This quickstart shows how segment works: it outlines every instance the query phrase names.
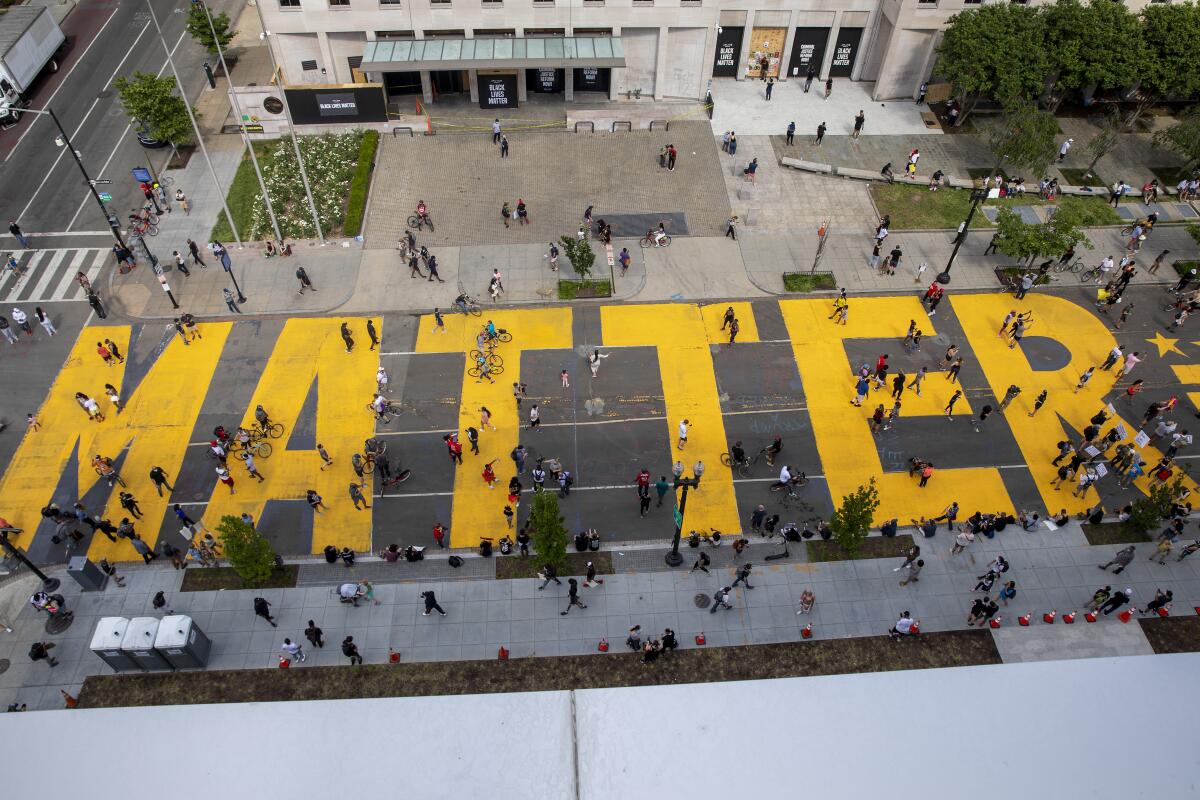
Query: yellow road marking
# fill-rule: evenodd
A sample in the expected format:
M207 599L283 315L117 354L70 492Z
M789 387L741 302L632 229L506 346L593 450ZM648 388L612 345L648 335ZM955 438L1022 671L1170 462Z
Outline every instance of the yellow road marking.
M518 416L512 394L512 384L521 380L521 355L524 350L547 349L566 349L572 347L572 311L568 308L531 310L491 310L490 317L496 326L512 333L513 341L499 345L498 353L504 358L504 371L494 382L478 382L466 372L475 365L464 357L476 344L475 337L488 318L469 319L461 314L446 314L446 334L436 332L432 315L421 318L415 351L420 353L457 352L464 354L463 386L460 403L459 437L464 449L462 466L456 468L450 532L451 547L475 547L484 536L498 540L507 530L502 511L506 504L508 483L516 468L509 455L518 442L525 419ZM472 455L464 432L469 425L479 430L480 455ZM495 489L489 490L481 477L484 464L492 461L497 480ZM495 429L484 429L480 422L481 410L485 406L491 413L490 423ZM575 474L577 466L562 454L550 454L562 460L564 468ZM419 528L431 528L436 519L411 521ZM577 368L567 367L574 375L587 367L576 358ZM545 381L558 381L558 375L547 375ZM527 414L532 402L526 401L522 412Z
M880 499L876 522L895 517L935 516L954 500L968 513L977 508L992 512L1013 507L996 468L947 469L935 466L935 472L926 489L918 488L918 480L903 472L884 472L876 439L871 434L867 420L878 403L890 409L893 402L888 391L872 391L860 410L850 403L857 365L848 363L843 340L857 338L895 339L884 351L899 350L910 319L916 319L928 338L937 332L916 298L902 297L852 298L847 326L836 325L828 319L831 303L819 300L784 300L779 304L792 341L821 461L835 507L843 497L875 477ZM942 409L957 386L932 370L924 383L922 397L909 390L902 395L901 425L914 416L943 415ZM971 413L964 396L955 406L955 415ZM935 366L943 353L927 353L929 362ZM958 420L958 431L965 430L965 421Z
M727 342L728 336L719 329L726 307L732 305L741 326L738 342L756 342L758 335L750 303L740 303L702 306L675 304L632 306L605 306L600 309L604 344L615 346L656 346L666 409L667 443L671 462L682 460L690 477L695 461L702 460L706 470L699 489L689 493L684 526L706 530L709 526L728 532L741 530L731 472L720 465L720 458L728 449L710 344ZM678 427L682 419L689 419L691 427L685 451L677 450Z
M248 428L256 424L253 410L261 403L273 423L281 423L285 429L283 437L271 441L274 450L268 459L255 458L256 467L266 480L262 483L248 474L243 461L231 456L228 461L236 492L217 482L205 514L207 526L215 528L222 516L249 512L257 521L268 499L304 499L307 489L314 489L324 498L325 511L313 515L312 552L317 553L330 544L363 552L371 549L372 511L355 509L349 495L349 484L359 481L351 466L351 454L363 451L363 442L375 432L374 417L365 409L375 394L378 353L368 350L369 340L364 329L367 318L292 318L285 325L262 372L241 424ZM316 449L286 449L314 379L317 383L316 442L324 445L335 464L324 471ZM356 343L353 352L347 353L340 335L340 324L347 321ZM369 505L373 484L369 478L363 494ZM209 460L208 468L215 471L216 461ZM381 319L375 318L376 329L381 329Z
M1080 499L1070 494L1076 484L1057 491L1049 483L1056 478L1056 469L1050 462L1056 454L1055 443L1067 438L1077 443L1077 435L1065 431L1062 420L1080 432L1105 405L1119 370L1097 371L1083 390L1073 392L1081 374L1088 368L1102 363L1117 341L1103 323L1078 304L1050 295L1030 295L1021 303L1021 310L1032 309L1036 335L1056 340L1071 352L1070 364L1057 371L1034 371L1020 348L1010 350L996 332L1012 305L1012 300L999 294L957 295L950 301L994 394L1001 398L1011 383L1023 389L1004 416L1017 441L1047 508L1052 513L1064 507L1069 511L1081 511L1096 502L1096 490L1090 490ZM1132 438L1137 427L1120 416L1131 408L1122 400L1113 401L1119 415L1102 426L1103 433L1120 423ZM1049 390L1047 401L1035 417L1027 415L1041 389ZM1151 468L1162 455L1155 447L1143 448L1141 457ZM1145 492L1148 478L1139 479L1136 484ZM1102 486L1111 486L1116 478L1106 477Z
M1178 382L1182 384L1200 384L1200 365L1190 364L1188 365L1172 365L1171 368Z

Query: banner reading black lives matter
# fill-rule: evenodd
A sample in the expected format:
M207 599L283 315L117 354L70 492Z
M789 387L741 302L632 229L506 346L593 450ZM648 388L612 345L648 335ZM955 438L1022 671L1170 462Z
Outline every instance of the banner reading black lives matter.
M309 87L287 87L284 91L295 125L320 125L343 124L351 125L387 121L386 98L381 84L348 84L335 86Z

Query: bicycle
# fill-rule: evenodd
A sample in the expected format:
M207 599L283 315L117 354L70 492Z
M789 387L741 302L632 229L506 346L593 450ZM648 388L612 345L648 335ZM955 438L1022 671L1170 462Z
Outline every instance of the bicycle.
M512 341L512 335L505 329L497 329L497 332L495 336L487 338L487 342L492 343L496 342L503 343L507 343Z
M269 437L273 439L281 438L284 432L284 426L280 423L272 423L265 428L256 426L250 429L250 433L252 441Z
M1078 273L1083 270L1085 266L1082 258L1078 258L1073 261L1065 263L1060 261L1053 266L1053 272L1063 272Z
M159 230L157 225L135 217L131 218L130 233L134 235L142 236L148 234L151 236L158 236Z
M486 362L494 369L499 368L503 369L503 358L499 355L493 352L484 353L478 350L472 350L470 353L471 360L478 364L481 359L486 359Z
M424 225L428 225L431 232L434 232L434 226L431 217L428 213L422 217L415 214L410 215L407 220L408 227L418 230L422 230Z
M720 460L723 465L737 471L738 475L743 478L748 477L752 463L751 459L745 457L739 461L735 460L732 454L727 452L720 455Z
M159 214L153 210L151 205L147 203L140 209L133 209L130 216L138 218L150 223L156 225L160 222Z
M477 317L481 316L482 311L479 305L473 300L468 298L465 303L454 303L455 310L465 315L469 315Z
M478 364L472 367L467 370L467 374L471 377L476 378L481 377L482 371ZM492 376L503 374L504 370L502 366L493 367L490 366L489 372Z
M794 501L804 502L796 490L797 487L806 485L807 481L806 477L804 473L800 473L798 476L794 476L786 483L777 482L769 487L769 492L776 493L784 492L781 501L785 506Z
M673 237L664 233L660 239L655 232L648 232L640 241L640 246L644 248L669 247Z
M237 453L237 457L244 461L248 455L264 459L269 458L273 451L273 446L267 441L261 438L252 439L243 445Z
M1080 279L1081 283L1088 283L1090 282L1099 283L1102 276L1104 274L1102 270L1098 267L1091 267L1080 274Z
M402 410L400 406L390 401L385 403L383 412L376 410L375 406L371 403L366 404L366 409L375 416L377 420L385 424L390 422L394 417L400 414Z

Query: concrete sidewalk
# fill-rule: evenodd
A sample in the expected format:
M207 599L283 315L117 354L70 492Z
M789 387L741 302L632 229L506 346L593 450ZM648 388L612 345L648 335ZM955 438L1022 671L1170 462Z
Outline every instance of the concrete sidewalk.
M580 590L586 609L573 608L567 615L566 582L539 590L540 580L494 580L494 563L468 554L466 569L483 578L450 580L440 553L418 564L363 561L352 568L309 562L302 568L303 585L290 589L180 593L181 573L168 568L122 565L127 587L109 585L102 593L80 593L67 578L61 590L77 617L66 633L48 638L42 617L26 604L15 620L13 634L0 634L0 656L11 664L0 676L0 703L25 702L33 709L62 708L61 688L74 694L86 676L111 672L87 647L98 617L159 615L150 602L162 590L171 611L190 615L214 641L210 669L275 668L284 636L305 645L309 660L293 667L345 664L337 643L352 634L369 663L383 663L392 647L408 662L493 658L501 645L515 657L596 653L598 640L606 637L618 652L632 624L655 637L668 626L677 632L682 648L694 647L694 635L704 631L708 647L795 641L810 621L815 639L883 635L903 610L909 610L927 632L963 628L977 577L1002 552L1013 566L1003 578L1017 582L1017 600L1000 611L1004 621L997 640L1005 661L1142 654L1150 650L1139 628L1107 616L1097 625L1015 627L1019 614L1079 610L1097 587L1134 588L1134 605L1143 606L1159 587L1173 589L1178 613L1200 601L1200 560L1151 564L1146 560L1154 545L1142 544L1132 565L1119 577L1095 569L1117 550L1117 546L1088 546L1076 522L1060 530L1009 528L992 540L980 539L962 554L950 555L952 540L943 527L933 539L919 538L925 566L918 582L900 587L899 559L806 564L804 544L790 545L791 559L766 563L764 556L781 551L779 543L756 540L740 561L753 563L752 588L738 587L731 598L733 609L710 613L708 602L716 589L734 583L731 547L705 548L714 558L709 574L689 571L697 551L684 547L685 565L670 572L661 562L667 545L613 546L613 561L618 574L604 576L604 585ZM339 602L331 586L361 579L374 580L377 605L362 601L357 608ZM31 641L55 640L58 667L29 661L27 654ZM420 593L432 588L449 616L423 617ZM256 618L251 605L255 595L271 601L278 629ZM324 630L327 648L310 648L302 633L310 618ZM810 615L796 615L799 596L807 588L817 595Z

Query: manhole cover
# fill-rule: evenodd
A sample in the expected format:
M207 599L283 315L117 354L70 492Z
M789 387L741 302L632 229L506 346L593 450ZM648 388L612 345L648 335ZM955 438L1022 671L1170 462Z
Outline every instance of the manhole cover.
M7 659L0 659L0 674L6 672L9 667L11 662Z
M705 593L697 593L694 597L694 603L698 609L703 609L709 607L712 599Z
M58 634L64 632L71 626L74 618L73 613L69 612L56 615L48 618L45 625L45 631L49 634Z

